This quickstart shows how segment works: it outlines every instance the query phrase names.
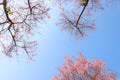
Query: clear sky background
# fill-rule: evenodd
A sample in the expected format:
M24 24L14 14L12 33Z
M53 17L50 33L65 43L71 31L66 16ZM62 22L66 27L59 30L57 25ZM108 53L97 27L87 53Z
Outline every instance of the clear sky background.
M76 56L76 58L79 54L79 52L82 52L85 57L91 60L94 58L103 59L106 63L106 64L110 70L111 69L117 73L119 78L120 74L120 19L120 8L114 8L116 7L111 8L108 8L102 11L103 12L95 15L96 23L96 30L92 31L89 31L87 36L84 39L80 40L76 40L75 37L66 32L61 31L59 27L58 27L54 24L58 17L58 11L55 9L54 9L50 12L52 12L51 19L47 20L49 22L43 26L45 26L46 27L41 27L41 31L40 35L36 38L39 42L38 50L36 53L38 54L36 58L34 59L36 60L35 62L31 62L28 64L25 63L25 60L22 60L20 57L19 61L16 59L8 59L7 57L3 56L0 57L0 80L48 80L53 76L51 75L56 74L57 70L57 67L61 65L64 60L63 56ZM42 25L40 24L39 24L40 26Z

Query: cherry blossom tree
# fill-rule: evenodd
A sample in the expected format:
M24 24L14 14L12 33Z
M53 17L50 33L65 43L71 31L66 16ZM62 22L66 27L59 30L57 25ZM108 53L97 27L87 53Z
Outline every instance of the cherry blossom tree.
M61 12L60 16L61 15L60 19L58 23L59 27L60 25L62 29L63 30L67 31L66 30L77 37L79 39L84 38L82 37L86 36L86 32L87 34L88 30L94 30L95 28L95 20L93 19L91 19L91 15L97 11L101 11L106 7L107 3L110 3L110 0L56 0L56 2L59 6L60 10L61 8Z
M67 59L63 62L62 67L59 68L59 73L54 76L53 77L51 80L116 80L116 74L110 70L108 69L107 68L104 61L103 60L95 59L91 61L87 59L84 57L83 56L81 53L80 56L78 58L74 58L74 59L71 57L64 57Z
M45 0L0 0L0 45L2 49L2 52L6 55L10 57L12 57L14 54L12 53L16 53L15 54L15 55L19 55L20 52L23 52L27 54L30 58L30 60L32 56L34 56L35 55L30 53L34 52L34 48L37 44L37 42L35 41L31 41L31 37L34 31L34 29L38 29L36 28L40 26L37 26L36 23L41 21L46 18L50 16L48 15L49 7L48 9L45 3Z

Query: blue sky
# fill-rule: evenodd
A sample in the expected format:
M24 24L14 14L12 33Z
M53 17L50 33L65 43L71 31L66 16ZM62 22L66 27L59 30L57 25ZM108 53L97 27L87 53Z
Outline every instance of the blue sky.
M96 23L96 30L92 31L89 31L87 36L84 39L80 40L76 40L75 37L66 32L61 31L59 27L58 27L54 24L57 19L58 15L58 11L57 11L54 9L53 9L51 18L52 19L48 20L48 23L44 25L42 25L41 30L41 32L39 36L35 37L39 42L39 44L38 49L36 53L38 54L36 58L34 59L36 60L35 62L31 62L28 64L27 64L23 61L25 60L19 59L19 61L15 59L8 59L7 57L3 56L1 56L0 61L0 80L49 80L51 76L57 72L57 70L58 66L62 66L61 65L64 60L63 56L76 56L76 58L79 54L79 52L82 52L85 57L92 60L93 58L97 58L105 60L107 66L118 74L119 77L120 75L120 62L119 64L120 58L120 35L119 37L120 31L119 32L120 26L120 20L119 22L120 16L120 8L116 8L114 7L112 8L108 8L102 11L102 13L98 13L95 15ZM39 24L40 26L41 26L41 24Z

